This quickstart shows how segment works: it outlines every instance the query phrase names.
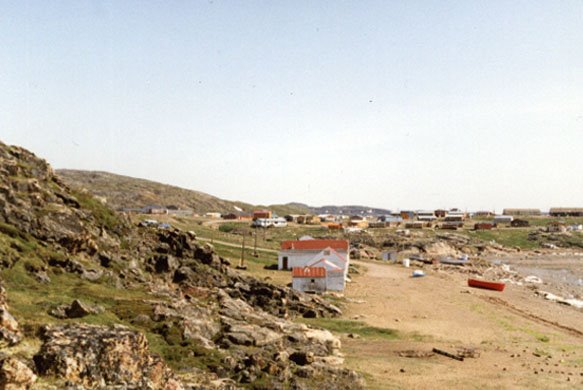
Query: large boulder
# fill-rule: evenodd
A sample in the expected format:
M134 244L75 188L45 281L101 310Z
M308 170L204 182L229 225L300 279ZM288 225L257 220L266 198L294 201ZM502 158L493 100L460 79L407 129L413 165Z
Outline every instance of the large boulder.
M8 357L0 360L0 389L7 390L17 390L30 388L37 378L33 371L22 361L13 357Z
M105 310L100 306L92 306L85 303L79 300L75 300L69 305L63 305L56 308L50 311L49 314L55 317L63 319L66 318L79 318L84 317L91 314L99 314Z
M18 323L14 317L9 313L7 304L6 299L5 290L0 283L0 345L5 344L9 345L13 345L17 343L21 340L22 336L21 332L20 332Z
M49 326L42 329L41 336L43 343L39 352L34 357L37 370L40 375L53 375L77 385L100 388L117 386L125 388L156 389L183 389L182 385L161 359L150 354L147 340L143 334L133 331L126 327L118 325L111 327L80 324L71 325Z

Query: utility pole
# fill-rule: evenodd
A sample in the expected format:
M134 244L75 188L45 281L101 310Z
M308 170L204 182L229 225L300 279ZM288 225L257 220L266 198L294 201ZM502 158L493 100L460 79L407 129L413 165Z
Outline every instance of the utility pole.
M257 248L257 239L258 233L257 235L257 231L255 228L254 235L254 246L253 255L254 257L258 257Z
M244 230L242 234L243 237L241 249L241 256L239 264L236 268L239 269L247 269L247 267L245 264L245 257L244 259L245 253L245 241L246 231Z

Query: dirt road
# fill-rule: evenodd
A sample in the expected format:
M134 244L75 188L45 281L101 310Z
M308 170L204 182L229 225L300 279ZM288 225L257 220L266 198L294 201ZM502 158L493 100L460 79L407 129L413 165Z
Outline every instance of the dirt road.
M543 300L524 286L509 285L504 292L473 289L466 286L467 275L442 271L432 267L424 268L427 276L420 278L411 278L413 268L370 262L354 262L367 268L367 272L356 277L346 290L346 296L351 302L345 309L345 318L356 318L372 326L398 330L397 340L343 339L348 365L367 374L370 388L571 388L583 385L583 311ZM480 353L479 358L468 358L461 362L439 355L423 358L402 358L398 353L407 350L429 352L435 347L455 352L457 348L476 348Z

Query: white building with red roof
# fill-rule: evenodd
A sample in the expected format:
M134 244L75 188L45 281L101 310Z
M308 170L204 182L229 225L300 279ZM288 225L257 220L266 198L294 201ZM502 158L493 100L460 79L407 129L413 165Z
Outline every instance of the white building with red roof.
M308 263L307 267L311 268L315 268L320 267L326 269L326 290L335 291L343 291L345 286L345 276L344 269L324 258L317 260L317 257L312 261Z
M323 267L294 267L292 270L292 288L295 290L305 292L321 292L326 291L327 287L326 276L326 269Z
M321 260L325 260L341 269L343 274L344 278L347 276L349 263L349 244L348 240L316 239L307 239L309 240L283 241L281 244L278 259L278 269L283 270L288 270L297 267L305 267L315 263Z

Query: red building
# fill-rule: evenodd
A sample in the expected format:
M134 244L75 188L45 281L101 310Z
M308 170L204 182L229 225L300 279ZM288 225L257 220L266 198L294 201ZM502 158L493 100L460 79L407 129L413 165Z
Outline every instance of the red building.
M272 218L272 212L269 210L255 210L253 213L253 220L258 219L267 219Z

